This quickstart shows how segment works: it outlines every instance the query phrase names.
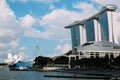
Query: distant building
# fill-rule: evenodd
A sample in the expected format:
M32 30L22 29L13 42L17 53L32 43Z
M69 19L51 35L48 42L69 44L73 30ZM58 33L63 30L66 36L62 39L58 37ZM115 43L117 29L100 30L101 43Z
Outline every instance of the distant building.
M28 68L33 66L33 62L29 61L29 62L18 61L16 64L16 67L27 67Z
M13 57L12 53L8 53L7 59L3 61L9 65L13 65L22 59L22 56L14 55Z

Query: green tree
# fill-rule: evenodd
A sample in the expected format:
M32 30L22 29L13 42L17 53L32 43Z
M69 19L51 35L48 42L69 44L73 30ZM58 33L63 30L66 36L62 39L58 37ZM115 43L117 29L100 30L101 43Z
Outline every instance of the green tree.
M120 56L119 56L115 58L113 63L114 63L115 66L119 66L120 68Z
M69 60L69 58L64 56L59 56L61 57L57 57L54 61L54 64L68 64Z
M36 65L40 68L42 68L48 64L52 64L53 62L53 60L52 59L48 57L47 57L40 56L36 57L34 61L35 63L34 62L33 66L37 66Z

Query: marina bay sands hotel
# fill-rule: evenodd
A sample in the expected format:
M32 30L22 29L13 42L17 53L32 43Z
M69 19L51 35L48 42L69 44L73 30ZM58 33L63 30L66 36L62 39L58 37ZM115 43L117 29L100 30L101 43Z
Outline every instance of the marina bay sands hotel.
M71 34L73 53L74 55L77 51L76 57L74 58L80 58L78 59L85 57L102 57L106 55L110 56L109 57L113 56L115 57L120 55L120 45L118 44L118 40L115 35L116 35L115 32L114 28L120 25L116 25L116 12L115 12L117 8L115 5L111 4L104 6L101 10L101 11L96 14L95 15L81 21L76 21L71 24L70 24L64 28L69 28L71 30Z

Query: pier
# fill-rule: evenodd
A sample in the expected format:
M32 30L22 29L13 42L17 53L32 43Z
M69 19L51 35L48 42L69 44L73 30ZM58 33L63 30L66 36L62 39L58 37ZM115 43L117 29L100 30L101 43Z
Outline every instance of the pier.
M87 79L111 79L111 76L96 76L98 77L94 76L89 76L85 75L83 76L84 75L80 76L67 76L55 75L44 75L44 77L48 77L57 78L74 78Z

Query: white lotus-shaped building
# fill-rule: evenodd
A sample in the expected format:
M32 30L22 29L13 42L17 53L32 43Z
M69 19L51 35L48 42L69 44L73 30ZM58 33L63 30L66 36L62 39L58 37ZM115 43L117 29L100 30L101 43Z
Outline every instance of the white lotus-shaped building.
M6 58L5 63L9 64L7 65L12 65L16 63L22 59L22 56L18 55L11 56L13 55L10 53L8 53L7 60Z

